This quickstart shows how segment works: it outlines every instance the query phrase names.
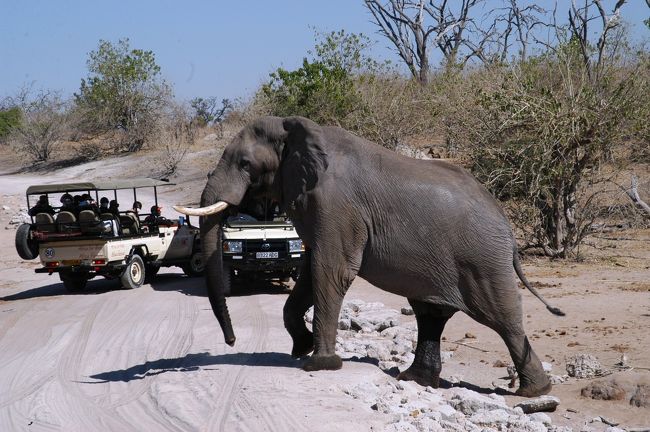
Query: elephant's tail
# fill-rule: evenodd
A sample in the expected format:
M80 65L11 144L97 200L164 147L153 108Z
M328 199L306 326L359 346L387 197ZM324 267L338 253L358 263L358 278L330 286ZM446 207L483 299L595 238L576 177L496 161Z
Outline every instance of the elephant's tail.
M513 254L513 262L516 273L519 278L529 291L539 299L546 306L549 311L555 315L562 316L566 315L561 309L551 306L542 296L530 283L527 279L524 274L519 260L518 251L515 244Z

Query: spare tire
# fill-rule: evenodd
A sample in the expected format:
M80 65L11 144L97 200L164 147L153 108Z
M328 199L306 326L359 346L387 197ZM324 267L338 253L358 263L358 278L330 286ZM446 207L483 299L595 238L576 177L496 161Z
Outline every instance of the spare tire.
M19 226L16 232L15 243L17 254L23 259L28 260L32 260L38 257L39 252L38 243L32 238L31 231L31 224L25 223Z

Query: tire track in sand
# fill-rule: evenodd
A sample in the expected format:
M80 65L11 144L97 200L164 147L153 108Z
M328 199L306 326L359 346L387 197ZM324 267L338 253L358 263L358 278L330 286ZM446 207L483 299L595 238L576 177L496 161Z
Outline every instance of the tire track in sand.
M254 366L262 360L259 356L251 356L251 363L241 366L235 366L236 370L230 373L220 390L219 396L215 401L217 410L210 419L205 430L212 431L229 430L226 423L234 413L237 418L237 429L250 432L269 431L308 430L307 425L302 424L294 412L280 404L269 406L267 400L262 400L248 394L243 389L247 380L251 378L256 380L255 373L260 371ZM268 316L260 305L258 295L246 300L246 315L240 319L251 324L248 340L242 348L243 352L259 353L266 350L267 338L269 333Z

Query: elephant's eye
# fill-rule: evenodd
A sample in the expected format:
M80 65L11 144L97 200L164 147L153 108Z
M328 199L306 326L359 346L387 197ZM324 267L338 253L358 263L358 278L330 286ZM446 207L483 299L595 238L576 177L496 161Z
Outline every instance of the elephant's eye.
M247 171L250 169L250 161L246 159L242 159L240 162L240 168Z

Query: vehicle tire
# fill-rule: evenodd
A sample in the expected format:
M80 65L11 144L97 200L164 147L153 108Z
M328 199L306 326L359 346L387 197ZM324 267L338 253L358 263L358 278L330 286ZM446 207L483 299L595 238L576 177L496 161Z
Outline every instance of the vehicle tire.
M123 273L120 278L123 287L127 289L133 289L141 287L144 283L146 272L144 263L140 255L134 254L126 266Z
M194 252L191 256L188 263L187 263L182 266L183 271L187 276L194 277L202 276L204 273L205 266L202 253L200 252Z
M32 260L38 257L38 243L31 237L31 224L25 223L19 226L16 232L15 243L16 251L21 258L27 260Z
M87 274L85 273L60 272L59 276L66 290L71 293L76 293L82 291L86 286L88 279Z

